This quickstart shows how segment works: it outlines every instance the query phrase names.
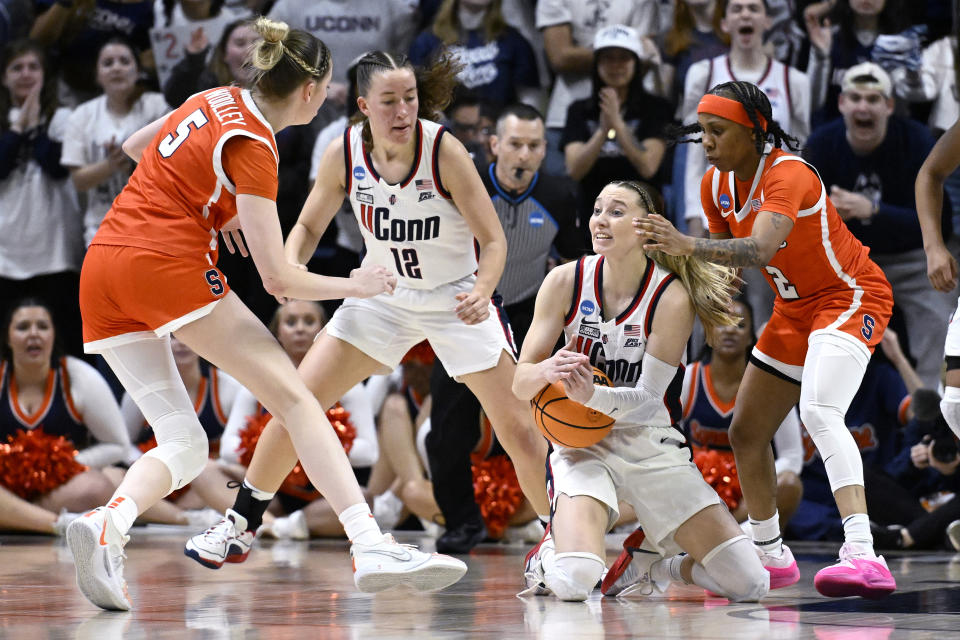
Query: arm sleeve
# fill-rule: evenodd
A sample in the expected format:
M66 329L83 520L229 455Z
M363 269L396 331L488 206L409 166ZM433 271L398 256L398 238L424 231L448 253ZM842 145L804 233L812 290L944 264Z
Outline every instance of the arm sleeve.
M796 411L792 407L774 435L774 443L777 453L777 457L775 461L775 469L778 474L784 471L791 471L799 475L802 469L804 452L802 442L799 419Z
M102 468L125 460L130 446L130 440L118 405L106 381L92 366L78 359L67 358L67 371L70 378L70 394L75 406L82 417L84 424L97 441L97 443L79 452L75 459L80 463L96 468Z
M352 466L357 467L368 467L373 465L379 457L379 450L373 412L367 388L363 383L359 383L350 389L340 400L341 404L350 414L350 419L356 430L356 436L354 440L348 457Z
M238 451L241 441L240 434L247 423L247 419L257 411L257 400L250 391L242 387L237 393L230 412L227 424L220 440L220 460L229 463L239 464L239 455Z
M227 141L222 151L222 164L225 172L236 188L236 194L256 195L276 202L279 185L277 160L266 143L243 135L237 135Z
M643 357L641 375L636 387L612 387L595 386L593 396L584 405L601 412L618 421L630 421L630 415L636 412L646 411L650 404L661 405L664 401L664 395L676 372L677 367L664 362L645 352Z

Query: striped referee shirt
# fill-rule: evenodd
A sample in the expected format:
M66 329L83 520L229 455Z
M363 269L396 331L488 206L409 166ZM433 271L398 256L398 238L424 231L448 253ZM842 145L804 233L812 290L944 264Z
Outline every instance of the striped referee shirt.
M577 224L576 201L573 185L567 179L537 172L526 190L521 193L508 192L497 180L494 161L481 174L484 184L503 227L507 242L506 265L497 289L502 296L505 305L511 305L535 296L546 274L547 262L553 245L562 259L575 259L585 252Z

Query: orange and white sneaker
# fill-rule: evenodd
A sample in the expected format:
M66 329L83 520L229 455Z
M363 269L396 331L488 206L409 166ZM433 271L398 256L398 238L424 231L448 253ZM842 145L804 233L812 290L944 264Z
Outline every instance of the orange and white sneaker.
M398 585L407 585L421 591L441 589L453 584L463 577L467 570L466 564L455 558L438 553L430 554L421 551L412 545L400 544L389 534L384 534L381 541L373 545L351 544L350 554L353 560L354 580L358 590L365 592L378 592Z
M78 586L82 593L90 602L103 609L125 611L130 610L132 606L123 572L125 555L122 549L130 537L121 534L114 525L106 507L100 507L72 521L66 530L66 540L74 559Z
M782 544L782 552L780 556L764 553L760 547L755 547L763 565L770 575L770 589L777 589L786 587L798 583L800 576L799 569L791 550L786 544Z
M817 572L814 581L814 585L818 592L827 597L837 597L858 596L871 599L881 599L896 590L896 583L883 557L875 555L871 548L847 542L840 549L838 562Z
M227 509L226 513L219 522L202 533L192 536L185 545L184 554L194 559L202 565L212 569L219 569L225 562L238 563L245 561L250 552L255 536L255 532L247 530L247 520L232 509Z

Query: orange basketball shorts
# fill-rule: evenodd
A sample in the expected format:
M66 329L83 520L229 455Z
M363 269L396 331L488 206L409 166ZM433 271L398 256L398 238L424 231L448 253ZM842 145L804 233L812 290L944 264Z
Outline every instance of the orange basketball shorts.
M84 259L80 281L80 306L83 324L84 351L92 352L145 338L144 331L159 336L165 335L209 313L217 301L223 298L229 290L225 276L206 260L176 257L143 248L95 244L90 246Z
M841 290L799 300L784 302L778 299L774 306L772 316L764 328L755 349L771 359L789 366L803 366L811 333L819 331L837 332L849 335L862 344L871 354L882 338L893 308L893 297L892 290L881 269L871 261L855 276L856 284L863 291L858 299L854 289Z

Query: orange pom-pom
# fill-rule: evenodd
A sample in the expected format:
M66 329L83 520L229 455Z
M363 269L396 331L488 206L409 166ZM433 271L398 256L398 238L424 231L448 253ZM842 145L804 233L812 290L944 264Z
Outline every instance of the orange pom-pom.
M722 498L730 510L736 509L742 499L742 493L736 467L734 456L732 452L713 449L706 449L697 447L694 451L693 461L700 470L706 482L717 491L718 495Z
M265 411L247 418L247 425L240 431L240 443L238 450L240 463L244 466L249 466L257 443L264 428L271 418L270 414ZM282 493L310 501L314 500L321 495L311 484L299 460L297 464L284 481L280 489ZM349 453L356 435L356 429L349 419L350 414L337 402L326 414L346 453Z
M604 438L613 427L615 419L568 398L561 382L556 382L545 386L531 401L535 422L545 437L556 444L572 448L586 447L595 444ZM611 387L612 383L605 373L594 367L594 384Z
M512 462L505 455L495 455L482 460L475 460L472 464L474 495L491 538L501 538L510 520L524 499Z
M0 483L12 492L26 500L32 500L47 493L64 484L78 474L85 471L89 468L75 461L77 451L70 441L62 436L57 436L46 434L41 426L31 431L20 430L13 436L9 436L7 444L0 445Z

